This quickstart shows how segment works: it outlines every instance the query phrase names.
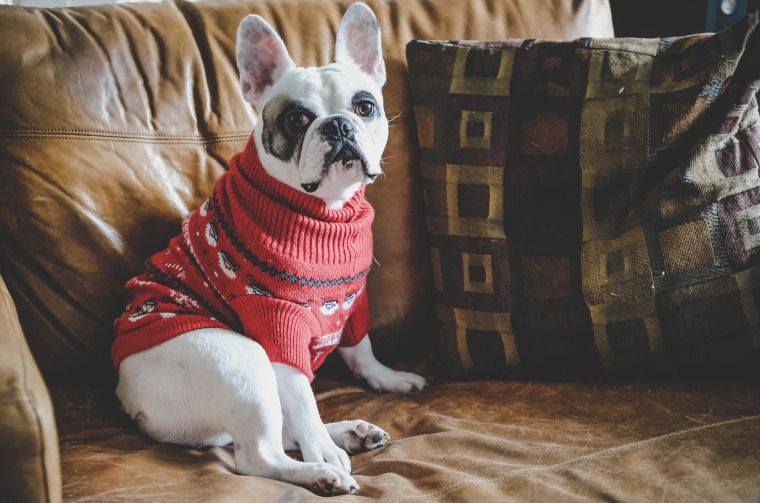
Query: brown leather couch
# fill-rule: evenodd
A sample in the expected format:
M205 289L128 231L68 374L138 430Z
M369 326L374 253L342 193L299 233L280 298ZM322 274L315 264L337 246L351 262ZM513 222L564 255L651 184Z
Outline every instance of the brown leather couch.
M142 260L178 231L180 218L203 200L233 154L243 147L256 117L240 97L234 60L234 31L245 13L260 13L280 31L295 61L306 66L330 61L337 25L350 0L327 2L315 0L211 1L151 3L48 10L0 6L0 430L0 501L145 502L301 501L319 499L305 489L269 480L235 475L231 448L196 450L151 442L121 411L113 393L116 378L108 358L112 321L124 304L123 282L141 269ZM380 20L389 77L385 92L388 116L394 118L387 150L386 177L367 191L378 215L374 226L378 264L369 279L374 344L384 361L425 373L434 382L428 390L408 395L377 395L352 379L338 361L319 374L314 387L324 421L363 417L382 426L394 439L387 447L352 457L353 472L362 489L344 501L760 501L760 388L755 378L576 382L506 381L456 382L437 376L429 358L437 340L412 114L408 97L404 51L411 38L467 39L612 37L610 9L605 0L367 0Z

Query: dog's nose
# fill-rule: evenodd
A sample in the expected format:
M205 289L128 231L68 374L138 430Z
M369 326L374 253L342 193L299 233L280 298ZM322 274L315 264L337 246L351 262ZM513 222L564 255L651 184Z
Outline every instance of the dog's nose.
M355 127L348 118L341 116L334 116L324 121L320 128L321 133L326 136L338 139L353 139L353 134L355 130Z

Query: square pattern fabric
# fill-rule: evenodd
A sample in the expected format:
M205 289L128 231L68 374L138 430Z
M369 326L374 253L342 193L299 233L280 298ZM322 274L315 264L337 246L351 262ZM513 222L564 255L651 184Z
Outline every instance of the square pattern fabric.
M443 348L450 369L459 374L506 374L524 372L566 375L612 369L679 369L743 359L760 345L760 124L757 97L760 80L760 32L757 12L719 34L657 39L583 39L563 43L528 40L493 42L412 41L406 49L420 152L420 163Z

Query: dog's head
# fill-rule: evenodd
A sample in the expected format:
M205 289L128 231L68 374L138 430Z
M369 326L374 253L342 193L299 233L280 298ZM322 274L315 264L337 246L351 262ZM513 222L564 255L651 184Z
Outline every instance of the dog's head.
M254 106L260 116L254 130L255 141L264 168L275 178L298 190L312 194L324 200L330 208L340 208L363 184L372 183L381 172L381 155L388 138L388 122L384 112L381 88L387 78L381 50L380 27L374 14L364 3L356 3L347 10L338 29L335 51L335 63L323 67L297 68L289 55L282 40L264 18L250 14L241 23L237 33L237 61L244 98Z

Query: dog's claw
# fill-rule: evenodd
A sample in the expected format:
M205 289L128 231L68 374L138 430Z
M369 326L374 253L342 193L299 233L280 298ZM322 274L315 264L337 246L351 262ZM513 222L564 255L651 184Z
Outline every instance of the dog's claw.
M313 484L311 488L313 492L323 494L327 496L332 496L350 494L359 489L359 487L353 480L342 482L338 477L331 477L329 478L323 478L319 479Z

